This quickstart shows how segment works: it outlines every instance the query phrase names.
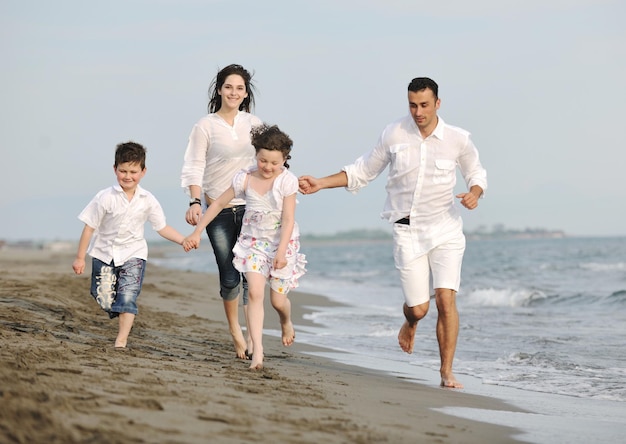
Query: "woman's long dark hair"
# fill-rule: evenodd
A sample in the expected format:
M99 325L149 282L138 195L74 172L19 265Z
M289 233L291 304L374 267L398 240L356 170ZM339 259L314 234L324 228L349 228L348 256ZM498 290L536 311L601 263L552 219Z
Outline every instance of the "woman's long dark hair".
M209 89L209 97L208 112L211 113L217 112L221 107L222 101L221 95L218 93L224 84L227 77L234 74L239 76L244 80L247 96L240 105L239 110L249 112L254 108L255 102L254 95L255 87L252 82L253 75L248 72L243 66L236 64L231 64L221 69L211 83Z

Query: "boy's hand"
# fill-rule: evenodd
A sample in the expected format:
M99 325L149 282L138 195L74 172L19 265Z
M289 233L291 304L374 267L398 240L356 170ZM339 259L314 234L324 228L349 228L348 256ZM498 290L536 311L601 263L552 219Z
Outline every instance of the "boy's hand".
M192 234L184 239L182 243L183 249L187 252L191 250L192 249L197 249L200 243L200 237Z
M83 273L85 268L85 260L83 259L77 259L79 258L75 259L72 265L73 271L74 269L75 274L79 275Z

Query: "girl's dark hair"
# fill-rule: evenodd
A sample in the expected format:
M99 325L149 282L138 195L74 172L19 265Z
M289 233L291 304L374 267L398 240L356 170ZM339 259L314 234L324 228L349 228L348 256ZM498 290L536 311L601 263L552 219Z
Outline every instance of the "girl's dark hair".
M433 80L429 78L425 77L420 77L412 79L408 86L408 91L417 92L426 89L430 89L433 93L436 100L438 97L438 87L437 83Z
M263 124L259 126L253 127L251 131L251 142L257 153L261 149L265 149L271 151L281 151L285 160L284 164L285 168L289 168L287 160L291 159L290 153L293 143L290 137L279 129L278 126L274 125Z
M114 167L117 168L120 164L128 162L131 163L138 163L142 170L145 169L146 153L146 149L140 144L130 141L128 142L117 144L115 155L115 160Z
M209 97L208 112L211 113L217 112L221 107L222 103L222 99L219 91L225 83L227 77L234 74L239 76L244 80L247 96L240 105L239 110L249 112L254 108L255 102L254 95L255 87L252 81L253 74L250 74L243 66L236 64L231 64L221 69L211 83L208 91Z

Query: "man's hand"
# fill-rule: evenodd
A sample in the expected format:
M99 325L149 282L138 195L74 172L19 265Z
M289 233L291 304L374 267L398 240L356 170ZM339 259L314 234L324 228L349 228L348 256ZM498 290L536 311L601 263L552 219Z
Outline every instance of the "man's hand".
M483 192L482 188L476 185L473 185L468 193L461 193L456 195L456 197L461 199L460 203L465 207L470 210L475 209L478 205L478 201Z
M306 175L299 177L299 191L303 194L313 194L321 189L318 179L312 176Z

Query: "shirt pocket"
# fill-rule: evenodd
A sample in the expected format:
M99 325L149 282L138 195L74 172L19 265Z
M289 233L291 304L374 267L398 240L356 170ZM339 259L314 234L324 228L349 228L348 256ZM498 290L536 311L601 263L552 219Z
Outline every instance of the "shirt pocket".
M406 143L396 144L390 145L391 163L391 171L405 171L410 165L410 144Z
M437 184L445 184L453 182L456 172L456 162L452 160L444 159L435 159L435 169L433 178L433 182Z

